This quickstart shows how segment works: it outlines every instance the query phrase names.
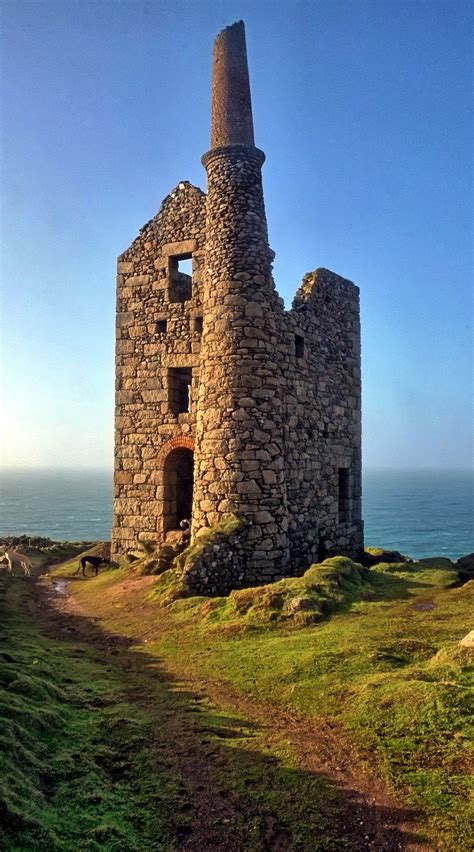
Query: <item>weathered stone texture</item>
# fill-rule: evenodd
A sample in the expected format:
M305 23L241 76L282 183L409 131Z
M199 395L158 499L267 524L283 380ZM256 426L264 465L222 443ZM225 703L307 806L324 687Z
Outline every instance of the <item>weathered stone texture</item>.
M213 55L211 136L211 148L239 144L254 146L254 137L249 78L247 60L244 23L240 21L224 29L215 39Z
M260 569L266 568L279 576L288 571L289 549L284 527L287 515L285 470L268 470L273 460L284 458L283 404L281 364L275 356L282 343L283 328L279 318L281 310L271 274L272 253L269 249L261 177L262 153L255 148L231 146L212 150L203 158L208 177L205 286L203 290L204 328L202 340L197 430L193 527L211 526L220 518L224 506L232 506L233 513L251 520L256 511L265 510L271 519L260 528L260 538L267 543L257 552L254 546L252 560ZM268 465L256 457L263 443L267 446ZM268 524L273 524L274 530L268 533Z
M165 199L156 217L146 224L133 244L118 258L117 292L115 487L114 527L112 533L114 555L136 546L138 533L145 529L156 534L157 541L164 538L167 506L162 493L156 494L162 483L155 476L160 448L168 439L192 433L196 419L196 406L199 378L199 354L201 333L195 330L194 320L202 315L200 275L203 263L206 196L187 182L181 182ZM192 370L190 412L177 413L170 404L170 370L174 367L186 367ZM177 257L192 254L192 282L175 268ZM122 500L135 498L137 512L122 512ZM175 299L190 296L180 301Z
M272 280L273 251L269 248L261 176L264 154L254 147L250 95L236 96L235 80L248 78L242 24L227 29L216 40L212 148L203 158L208 180L207 196L187 182L180 183L164 201L160 210L118 260L117 291L115 506L112 553L116 557L137 544L137 538L153 538L161 545L184 517L191 515L193 537L201 527L212 527L231 512L245 521L229 547L221 546L222 581L219 586L219 558L202 554L193 582L212 593L228 591L229 587L266 582L304 569L314 559L337 552L355 556L363 546L361 511L360 339L358 289L352 283L323 268L305 275L290 311L285 311ZM192 277L178 267L183 258L192 258Z

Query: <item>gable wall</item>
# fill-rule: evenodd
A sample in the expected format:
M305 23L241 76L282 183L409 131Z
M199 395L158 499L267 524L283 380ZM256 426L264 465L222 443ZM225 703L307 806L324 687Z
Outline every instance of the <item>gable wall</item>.
M194 317L202 316L201 281L205 235L205 195L187 182L180 184L164 201L157 216L145 225L137 239L118 259L117 289L115 451L113 553L117 555L137 545L137 537L156 539L163 535L163 518L171 511L163 482L163 472L158 463L160 450L167 441L180 435L192 436L194 432L199 370L200 333L194 330ZM171 367L189 367L193 368L191 413L175 414L170 410L168 372ZM170 302L173 286L179 283L179 275L173 269L172 256L189 253L193 255L193 280L192 299L182 302ZM167 320L166 332L159 331L159 320Z

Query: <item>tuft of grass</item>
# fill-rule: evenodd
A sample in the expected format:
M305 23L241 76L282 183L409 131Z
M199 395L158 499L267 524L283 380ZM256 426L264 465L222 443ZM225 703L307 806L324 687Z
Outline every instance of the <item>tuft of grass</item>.
M271 584L233 591L226 597L212 600L212 605L205 603L200 606L200 615L209 625L224 626L225 631L265 628L269 626L302 627L314 624L341 607L370 595L370 587L366 580L367 569L344 557L333 557L320 564L314 564L300 577L287 578Z

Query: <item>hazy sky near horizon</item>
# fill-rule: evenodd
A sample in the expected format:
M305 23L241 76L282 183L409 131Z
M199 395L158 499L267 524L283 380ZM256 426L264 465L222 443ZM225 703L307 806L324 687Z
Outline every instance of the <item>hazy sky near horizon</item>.
M464 1L387 0L194 2L16 0L1 7L2 115L2 409L4 466L28 467L112 467L113 460L115 261L181 179L205 187L205 174L199 159L209 146L211 47L218 30L238 19L245 19L257 145L265 151L264 189L277 288L289 306L304 272L324 265L360 285L362 315L364 464L369 467L467 467L472 465L472 180L471 139L472 5Z

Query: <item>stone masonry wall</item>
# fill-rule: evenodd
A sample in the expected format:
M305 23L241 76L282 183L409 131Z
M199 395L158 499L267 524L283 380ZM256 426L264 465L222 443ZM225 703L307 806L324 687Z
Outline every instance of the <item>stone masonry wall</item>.
M233 512L250 524L244 582L249 583L273 579L288 572L287 508L284 464L283 413L284 386L279 355L283 346L282 305L275 291L271 270L273 254L269 249L261 178L262 152L248 146L232 146L212 150L203 159L208 177L205 277L203 287L204 326L202 344L196 446L193 533L201 526L212 526L226 513Z
M240 545L242 585L269 581L290 572L298 573L314 560L332 553L358 554L363 542L361 515L360 344L358 287L322 268L306 275L288 313L274 288L271 270L272 253L268 246L260 175L261 153L238 147L211 157L210 200L199 190L186 183L179 184L118 262L117 291L117 366L115 486L113 558L136 546L140 536L162 544L169 508L164 479L164 466L169 453L178 447L196 448L193 505L193 531L215 524L231 511L249 522ZM178 414L170 410L169 367L193 367L191 412ZM176 303L174 257L192 254L193 276L191 298ZM349 470L347 516L340 520L338 471ZM235 216L236 196L241 198L242 219ZM219 211L214 227L212 213L206 226L206 209Z
M112 558L137 545L138 536L158 541L164 538L164 520L170 509L166 499L160 450L174 438L176 446L187 446L185 438L193 437L199 381L199 357L201 333L198 319L202 317L201 280L205 239L205 194L186 182L178 185L164 201L156 217L146 224L131 246L119 257L117 271L115 464L114 485L114 521L112 535ZM192 388L190 412L175 414L170 405L170 368L192 367ZM192 290L189 294L189 280L176 269L177 257L192 255ZM175 301L184 296L192 296L184 301Z
M286 414L287 431L286 456L291 561L294 571L307 566L312 560L338 553L356 556L363 546L361 514L361 407L359 290L353 283L325 269L319 269L306 275L295 297L287 322L293 336L291 357L287 360L286 379L290 389ZM341 518L339 470L347 470L347 497ZM299 340L300 356L296 355L296 336Z

